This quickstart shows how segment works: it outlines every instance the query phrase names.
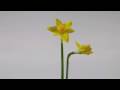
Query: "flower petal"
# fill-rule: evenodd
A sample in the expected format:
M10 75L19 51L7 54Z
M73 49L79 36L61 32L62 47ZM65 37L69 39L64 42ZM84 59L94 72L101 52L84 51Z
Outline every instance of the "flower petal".
M65 34L61 34L61 39L66 42L69 42L69 34L67 33L63 33Z
M58 31L57 30L56 26L51 26L53 27L49 26L48 25L48 29L51 33L52 32Z
M54 34L52 35L56 35L54 36L59 35L59 33L56 26L50 27L49 25L48 30Z
M68 21L70 22L66 22L65 25L66 29L69 29L72 25L72 21Z
M80 48L81 44L80 46L80 42L76 41L76 44L77 48Z
M58 19L56 19L56 26L58 26L62 24L62 21Z
M69 33L72 33L76 31L72 29L67 29L68 34Z

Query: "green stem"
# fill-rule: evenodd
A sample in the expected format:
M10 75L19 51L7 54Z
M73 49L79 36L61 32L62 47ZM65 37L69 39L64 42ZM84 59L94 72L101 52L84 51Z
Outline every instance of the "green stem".
M70 78L69 77L69 60L70 56L74 54L79 54L75 52L70 52L67 57L67 61L66 68L66 79Z
M61 79L64 79L64 52L63 41L61 39Z

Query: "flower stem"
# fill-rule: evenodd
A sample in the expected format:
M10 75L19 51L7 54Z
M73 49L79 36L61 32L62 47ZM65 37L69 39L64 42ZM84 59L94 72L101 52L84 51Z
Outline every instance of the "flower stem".
M66 68L66 79L70 78L69 77L69 60L70 56L74 54L79 54L75 52L70 52L67 57L67 61Z
M61 79L64 79L64 50L63 41L61 39Z

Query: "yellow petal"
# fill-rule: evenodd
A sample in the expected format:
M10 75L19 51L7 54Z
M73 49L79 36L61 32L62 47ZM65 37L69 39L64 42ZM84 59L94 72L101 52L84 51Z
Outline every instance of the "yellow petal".
M56 35L55 36L59 34L59 33L56 26L50 27L49 25L48 30L54 34L52 35Z
M80 42L76 41L76 44L77 48L80 48L81 44L80 46Z
M56 26L51 26L53 27L49 26L48 25L48 29L51 33L52 32L58 31L57 30Z
M72 33L76 31L72 29L67 29L68 34L69 33Z
M72 21L68 21L70 22L66 22L65 25L66 29L69 29L72 25Z
M58 19L56 19L56 26L58 26L62 24L62 21Z
M66 42L69 42L69 34L67 33L63 33L65 34L61 34L61 39Z

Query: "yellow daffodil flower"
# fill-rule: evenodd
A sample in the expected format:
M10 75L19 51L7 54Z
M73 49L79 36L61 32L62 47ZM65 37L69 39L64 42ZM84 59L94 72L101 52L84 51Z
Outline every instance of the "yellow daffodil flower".
M56 26L50 26L49 25L48 30L54 34L55 36L59 36L62 41L69 42L69 33L73 33L75 31L71 28L72 24L72 21L67 22L65 23L61 23L63 22L58 19L56 19Z
M84 45L86 44L79 44L81 43L77 41L76 44L78 52L78 53L83 54L89 55L93 53L92 50L91 46L88 44Z

